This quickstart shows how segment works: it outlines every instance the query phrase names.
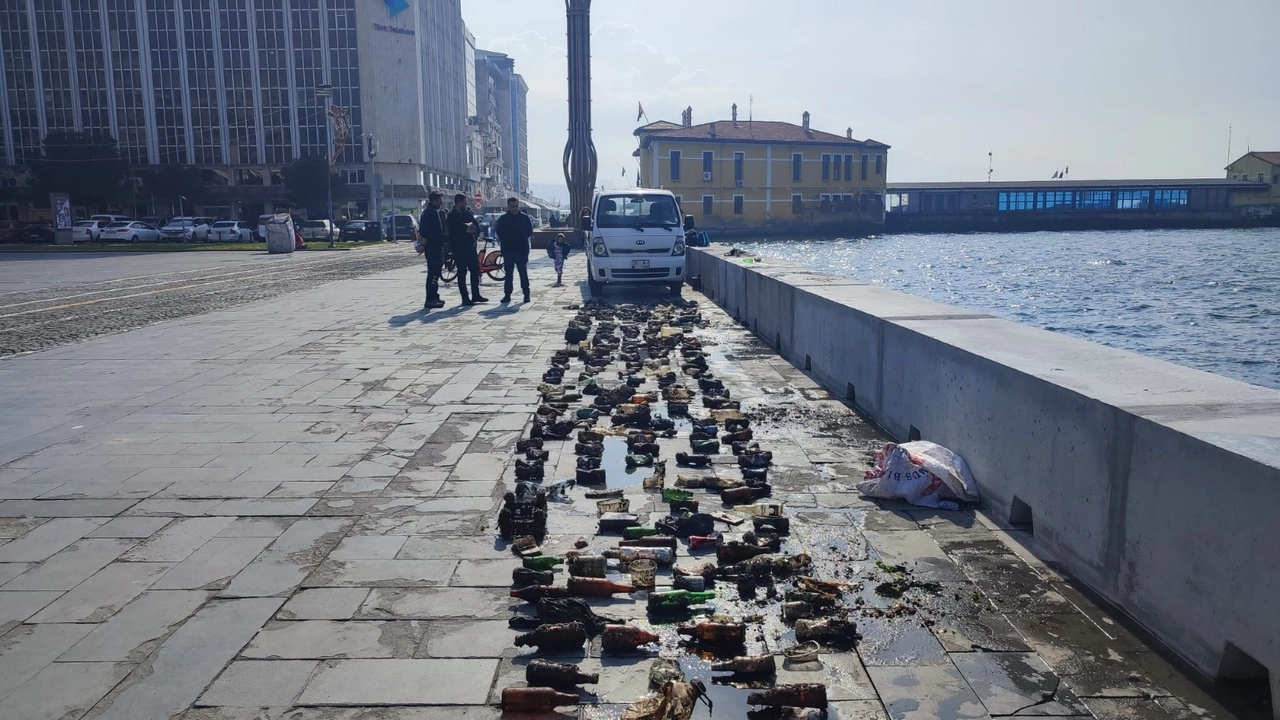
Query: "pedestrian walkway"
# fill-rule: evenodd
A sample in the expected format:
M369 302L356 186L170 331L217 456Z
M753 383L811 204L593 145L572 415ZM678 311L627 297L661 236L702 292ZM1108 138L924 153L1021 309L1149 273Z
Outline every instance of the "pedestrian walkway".
M511 478L512 451L539 403L538 383L582 294L577 284L553 289L547 260L532 264L533 303L458 307L456 290L445 294L449 307L424 314L421 268L397 270L0 362L0 717L223 720L493 719L500 689L523 679L508 623L513 558L493 533L497 505ZM906 565L915 579L946 590L912 612L859 619L863 638L856 653L831 654L817 671L791 673L791 682L827 682L835 718L991 717L1025 712L1099 718L1231 717L1150 649L1021 547L1033 540L968 511L936 512L860 500L851 490L880 438L851 412L704 301L714 369L746 407L757 408L779 467L773 483L819 563L874 588L877 562ZM648 663L603 663L595 652L583 669L603 674L595 701L614 711L646 692ZM552 508L553 547L594 532L594 503ZM643 617L643 599L609 606L612 615ZM573 467L568 453L547 466Z

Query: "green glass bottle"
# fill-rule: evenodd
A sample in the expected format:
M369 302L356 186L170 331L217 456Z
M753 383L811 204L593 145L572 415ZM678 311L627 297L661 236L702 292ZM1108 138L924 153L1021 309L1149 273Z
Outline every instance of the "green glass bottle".
M675 488L664 488L661 493L663 500L667 502L678 501L685 501L693 498L693 493L689 491Z
M532 570L549 570L558 565L563 565L566 561L563 557L547 556L525 557L522 564L524 568Z
M681 590L667 592L650 594L648 600L648 610L653 611L676 611L686 609L691 606L701 604L716 598L715 592L709 591L700 592Z
M656 528L648 527L630 527L623 530L623 535L625 539L632 540L638 539L644 537L655 536L660 533Z
M594 420L598 418L600 414L599 411L593 408L579 408L575 414L576 418L580 420Z
M654 462L652 455L644 454L628 454L625 459L625 462L628 467L652 467Z

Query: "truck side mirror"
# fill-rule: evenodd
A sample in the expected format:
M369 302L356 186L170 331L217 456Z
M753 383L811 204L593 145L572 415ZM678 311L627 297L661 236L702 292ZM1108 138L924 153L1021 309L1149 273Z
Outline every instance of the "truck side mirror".
M685 215L684 218L683 227L686 232L691 231L695 229L695 221L694 216L690 215Z

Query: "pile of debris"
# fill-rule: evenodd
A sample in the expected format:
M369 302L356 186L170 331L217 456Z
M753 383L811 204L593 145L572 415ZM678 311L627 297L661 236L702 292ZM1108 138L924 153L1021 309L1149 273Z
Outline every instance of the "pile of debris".
M774 604L794 630L796 644L782 651L793 662L813 661L824 648L852 648L857 626L848 616L857 607L843 598L850 585L814 577L809 555L785 550L791 522L782 503L770 500L773 455L756 440L751 418L711 369L707 352L694 331L704 324L696 303L650 307L590 302L568 323L565 348L555 353L539 387L542 400L528 437L518 443L517 488L505 497L498 528L523 560L513 571L511 596L525 602L508 622L522 631L515 645L536 647L538 655L578 651L599 637L602 653L654 661L649 675L656 692L631 706L622 717L631 720L688 719L698 701L712 703L703 681L686 677L678 662L655 654L671 644L714 659L712 683L752 689L745 703L766 708L827 708L826 690L822 684L777 684L774 656L750 652L763 636L763 616L749 609ZM577 686L599 681L575 665L537 657L526 666L527 687L507 687L501 696L504 709L547 710L579 703ZM585 486L584 498L597 501L598 531L595 544L581 537L573 549L556 556L541 554L547 531L548 496L564 495L577 485ZM604 464L606 442L626 442L625 469L647 469L640 498L645 506L634 511L622 488L607 487L624 468ZM595 612L589 601L619 595L645 598L649 629ZM575 478L546 483L552 448L575 454ZM679 565L676 558L697 553L709 559L699 564ZM787 709L788 717L803 717L803 710Z

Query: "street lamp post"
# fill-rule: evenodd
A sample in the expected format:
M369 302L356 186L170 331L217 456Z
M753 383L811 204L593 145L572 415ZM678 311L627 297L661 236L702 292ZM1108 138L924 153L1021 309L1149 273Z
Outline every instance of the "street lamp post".
M332 131L330 127L330 112L332 97L332 86L328 84L317 85L316 96L325 100L325 122L326 136L325 149L327 165L326 174L327 196L328 240L328 247L333 249L336 245L333 233L333 213L332 180L333 161L330 146L332 142Z

